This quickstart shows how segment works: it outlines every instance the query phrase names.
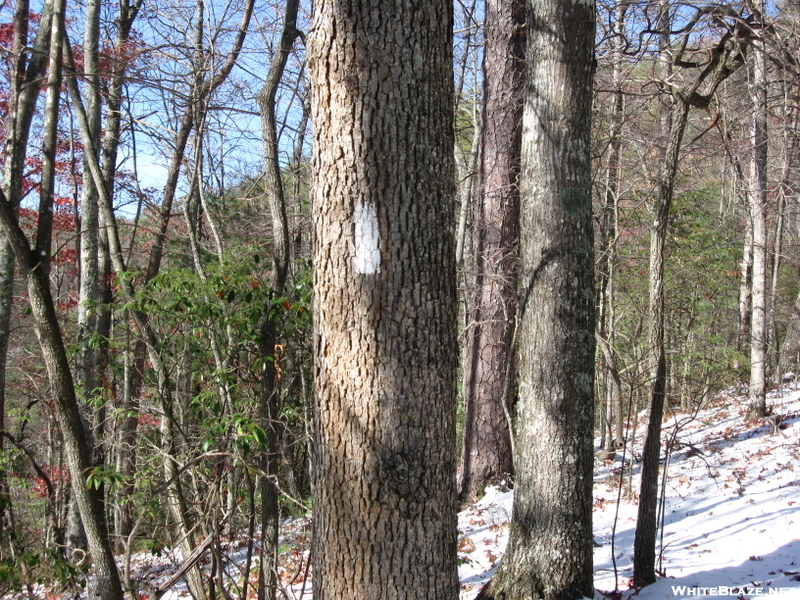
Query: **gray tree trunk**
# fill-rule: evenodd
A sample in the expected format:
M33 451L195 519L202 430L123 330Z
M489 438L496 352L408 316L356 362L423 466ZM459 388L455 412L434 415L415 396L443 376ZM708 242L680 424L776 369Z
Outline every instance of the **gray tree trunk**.
M453 146L452 3L446 0L321 0L317 4L307 46L314 130L312 213L314 232L314 367L315 371L314 592L315 600L456 600L459 594L456 563L455 419L457 361L455 248L453 226L454 177Z
M661 109L661 129L666 138L660 159L659 172L652 209L653 220L650 232L649 314L649 346L651 375L650 390L650 413L642 457L640 494L634 543L634 584L640 588L656 580L656 553L658 488L662 422L667 391L668 374L665 345L665 312L664 275L665 255L670 211L682 141L691 107L706 108L720 84L743 64L748 40L749 27L740 19L735 19L735 27L727 31L716 45L709 61L691 84L682 89L674 89L663 102ZM670 36L669 4L666 0L661 3L658 27L661 32L662 81L668 84L672 79L672 65L680 63L681 56L673 57ZM723 7L721 15L729 16ZM685 43L678 52L685 50Z
M522 101L525 67L524 2L519 0L487 0L484 27L484 81L481 135L481 153L478 189L473 218L474 288L468 323L464 369L464 435L459 488L461 500L475 501L483 488L497 478L512 472L512 450L508 417L515 388L513 342L516 319L516 293L519 231L519 176L522 121Z
M97 344L92 343L92 335L97 333L97 304L100 300L99 269L99 222L98 195L89 170L88 161L84 159L83 193L81 201L79 241L80 269L80 293L77 318L79 357L76 369L76 379L86 399L91 399L98 384L98 378L95 369ZM87 3L84 39L84 74L87 84L84 91L86 110L90 131L95 139L99 139L101 127L101 103L99 77L99 42L100 0L92 0Z
M52 393L56 418L64 445L64 454L72 483L72 487L94 564L98 591L101 597L111 600L122 600L122 590L106 527L101 497L86 485L86 478L91 468L91 459L81 418L73 380L50 289L49 273L52 239L52 218L57 124L61 85L62 51L66 47L64 31L64 1L60 0L53 3L53 17L50 26L50 57L44 118L43 167L35 248L32 250L24 233L16 222L15 207L0 193L0 221L17 259L27 280L29 298L37 334Z
M133 504L130 500L134 490L133 478L135 474L139 400L145 361L145 343L138 341L131 343L134 351L128 352L121 411L116 430L116 461L117 469L124 479L117 496L118 502L116 532L124 541L133 529ZM122 100L128 65L123 61L114 61L111 66L111 75L106 96L105 126L102 141L102 180L109 200L113 200L115 189L115 180L122 119ZM122 48L129 42L131 29L141 7L143 0L119 2L115 47ZM98 241L98 271L102 271L111 259L106 236L99 236ZM98 222L108 231L114 224L107 223L99 215L100 211L98 206ZM86 164L84 182L91 178L90 165ZM99 294L108 293L107 283L102 290L97 290ZM98 330L102 329L102 325L98 323Z
M35 51L29 54L26 49L28 45L29 5L28 0L17 0L14 11L14 33L11 56L11 85L9 91L2 190L16 216L20 201L30 128L41 85L31 83L40 77L45 70L50 38L50 21L52 14L52 0L46 2L42 10L39 29L33 44ZM5 396L6 364L10 330L10 322L14 283L14 266L15 260L13 250L4 233L0 230L0 429L5 429ZM6 529L13 535L10 519L10 501L4 469L0 469L0 542ZM4 446L4 437L0 435L0 452Z
M767 315L766 310L767 265L767 152L768 148L767 127L768 120L767 107L767 80L765 47L758 41L753 54L753 65L750 92L753 105L752 146L749 198L750 217L752 224L752 248L753 258L751 324L750 339L751 345L750 360L749 411L751 416L759 418L766 416ZM762 15L765 8L762 1L757 4L756 10Z
M260 383L260 412L261 426L267 433L267 447L262 454L260 483L262 507L261 514L261 529L262 537L258 591L258 600L273 600L277 590L279 531L279 495L276 482L279 468L279 427L280 397L275 374L275 348L278 332L278 323L271 306L267 306L260 327L259 347L264 366ZM270 287L277 298L283 294L289 269L290 249L285 200L278 152L279 146L275 109L275 98L293 45L300 33L297 27L299 0L287 0L284 18L284 25L279 45L273 56L264 86L258 96L265 158L264 189L272 224L273 242L273 267Z
M615 307L615 270L617 259L617 227L619 192L621 179L622 129L624 121L623 73L624 63L624 29L627 4L620 1L615 8L614 35L611 40L613 68L612 77L613 103L609 136L609 154L606 172L606 180L600 237L600 255L598 259L598 293L599 299L598 332L610 352L614 353L616 312ZM604 417L601 421L603 437L601 446L606 452L606 456L613 456L615 449L623 445L623 419L621 403L621 391L614 361L610 357L603 361L604 381L602 388L605 398ZM612 423L616 414L616 435L612 435Z
M595 20L594 3L565 0L528 0L527 5L528 38L527 45L528 69L526 85L522 144L518 364L519 395L515 418L515 494L509 544L498 572L479 597L512 600L522 599L567 600L593 595L592 499L595 319L590 146Z
M100 347L93 338L99 334L100 294L100 282L98 256L99 225L98 196L89 172L88 163L84 158L83 186L80 209L80 225L77 238L80 273L79 278L79 296L77 316L77 339L78 351L75 364L75 379L85 406L91 406L99 384L98 373ZM101 102L99 80L99 42L100 0L87 1L84 31L84 66L86 110L90 129L95 140L100 136ZM67 525L67 545L71 548L85 548L86 542L75 499L71 497ZM87 441L93 451L93 463L97 464L98 455L93 432L86 420Z

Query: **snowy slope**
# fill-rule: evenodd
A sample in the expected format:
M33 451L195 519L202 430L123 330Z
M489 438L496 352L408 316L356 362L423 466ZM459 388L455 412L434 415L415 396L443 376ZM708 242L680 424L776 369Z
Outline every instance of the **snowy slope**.
M620 504L621 451L613 462L596 463L594 493L595 578L595 600L636 598L644 600L691 598L701 595L745 599L767 597L783 600L800 599L800 391L786 389L772 393L768 399L772 413L783 417L780 430L762 422L746 422L747 400L724 393L694 414L671 414L664 420L663 441L672 440L665 499L665 520L661 557L661 579L642 590L629 589L638 485L638 464L635 460L631 489L626 468ZM462 600L472 600L497 568L506 544L514 492L491 487L480 502L459 514L459 570ZM308 565L311 529L309 517L284 524L280 576L288 598L311 600L312 567ZM169 554L158 557L139 555L132 558L135 576L155 586L169 578L177 563ZM225 544L230 559L227 572L235 577L245 556L245 541ZM185 584L179 582L163 599L189 598ZM634 448L637 459L640 455L645 416L641 414ZM630 464L630 451L626 452L626 467ZM145 585L140 597L148 598Z
M662 579L639 591L629 590L636 512L635 495L638 490L638 464L634 468L633 486L634 500L618 502L621 458L596 466L594 524L595 540L602 545L594 551L596 599L636 596L644 600L717 595L743 599L767 596L784 600L800 598L800 391L781 390L767 399L773 413L782 417L782 428L777 431L767 423L746 423L747 398L722 395L696 414L675 414L664 420L663 441L674 439L668 468L662 556ZM460 548L474 551L461 553L462 600L471 600L492 571L506 541L505 519L511 510L511 494L493 490L477 506L461 515L460 528L471 544L462 539ZM635 444L636 457L641 453L641 436ZM638 419L642 430L646 420Z

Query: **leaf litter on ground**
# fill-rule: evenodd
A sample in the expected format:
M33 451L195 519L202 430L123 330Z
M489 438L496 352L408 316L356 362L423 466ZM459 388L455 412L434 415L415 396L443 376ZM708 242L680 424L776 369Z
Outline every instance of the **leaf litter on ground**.
M767 398L771 414L780 416L778 425L774 420L746 421L748 397L726 391L693 411L677 411L664 417L663 443L672 440L664 502L663 533L659 537L658 560L660 577L656 583L640 590L632 587L632 559L641 446L646 414L640 415L633 450L633 473L630 477L631 452L618 451L614 460L596 461L594 479L595 600L625 600L633 597L643 600L694 598L698 596L724 596L741 600L767 596L782 600L800 599L800 390L785 388L773 390ZM464 509L458 516L458 557L461 600L473 600L498 567L508 540L508 524L512 514L513 491L503 486L488 488L482 500ZM279 579L287 600L312 600L313 565L309 565L311 526L310 516L282 523ZM139 600L149 599L145 588L152 589L168 579L180 565L175 555L168 551L157 557L144 553L133 556L134 575L145 583ZM226 545L227 573L240 572L247 544L242 540ZM191 597L183 581L162 597L167 600ZM39 585L34 589L41 598L61 596ZM620 481L626 492L617 503Z

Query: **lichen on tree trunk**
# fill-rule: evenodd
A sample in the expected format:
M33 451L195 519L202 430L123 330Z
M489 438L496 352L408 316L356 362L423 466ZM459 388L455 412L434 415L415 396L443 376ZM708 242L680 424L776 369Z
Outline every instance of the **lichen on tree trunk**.
M565 600L592 596L592 493L595 320L590 145L594 36L594 4L564 0L527 1L528 69L525 91L520 184L521 206L517 367L519 387L514 422L515 448L515 494L508 549L494 578L479 598Z

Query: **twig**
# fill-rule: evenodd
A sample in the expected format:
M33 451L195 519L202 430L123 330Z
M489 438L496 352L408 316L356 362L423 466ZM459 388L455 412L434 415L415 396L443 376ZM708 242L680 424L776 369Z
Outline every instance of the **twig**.
M306 566L299 600L302 600L304 595L305 590L312 558L310 551Z

